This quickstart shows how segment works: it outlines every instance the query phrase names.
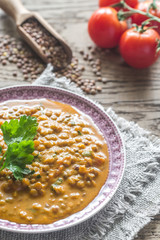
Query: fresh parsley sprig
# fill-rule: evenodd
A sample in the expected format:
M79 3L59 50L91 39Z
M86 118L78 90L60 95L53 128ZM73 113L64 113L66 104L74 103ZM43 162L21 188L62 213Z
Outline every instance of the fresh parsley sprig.
M8 145L15 142L19 143L20 142L24 140L28 141L29 140L33 140L37 132L37 125L38 127L37 119L34 117L23 115L24 116L20 117L20 120L17 119L9 121L9 122L6 121L2 124L1 129L3 133L3 136L4 140L6 143Z
M32 154L34 150L34 144L33 140L35 136L37 133L37 128L38 126L37 119L34 117L24 115L19 119L21 120L15 119L17 120L6 121L2 124L1 129L3 133L3 136L4 140L8 147L1 160L0 161L0 171L1 171L5 168L9 169L17 180L22 180L23 176L28 174L31 172L30 169L26 168L26 164L27 165L31 164L34 158ZM2 150L2 148L0 148L0 153Z

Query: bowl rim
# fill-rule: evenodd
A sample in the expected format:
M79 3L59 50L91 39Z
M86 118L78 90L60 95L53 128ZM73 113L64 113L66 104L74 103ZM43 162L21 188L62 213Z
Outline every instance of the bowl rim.
M29 234L42 233L56 232L68 229L84 222L90 219L104 208L110 201L113 197L117 191L122 180L124 175L126 164L126 151L125 147L124 140L120 131L117 125L114 121L108 114L101 105L84 95L80 95L79 93L75 93L70 90L64 89L60 87L56 87L47 85L31 85L28 84L24 85L17 85L0 88L0 92L4 90L10 90L18 88L22 89L25 88L37 88L37 87L45 89L45 88L49 90L50 89L54 90L55 89L66 92L79 97L89 102L96 107L98 107L100 111L107 116L114 126L118 134L121 141L122 146L123 162L123 168L119 177L117 184L112 193L110 193L109 198L105 201L95 210L87 216L73 223L70 223L65 226L62 227L60 226L55 229L34 229L29 230L27 229L16 229L12 229L11 227L3 226L0 225L0 230L17 233L25 233ZM6 220L0 219L1 220L7 223L7 222L15 224L20 226L23 225L31 225L35 226L42 225L49 226L47 225L51 225L54 223L48 224L21 224L13 222ZM4 103L2 102L13 100L11 99L7 99L9 100L0 101L0 103ZM81 212L83 209L82 210L69 216L69 217ZM93 202L99 194L92 200ZM56 221L58 222L63 220L66 218ZM88 115L91 119L92 119L92 117ZM102 187L100 191L102 190L103 186ZM91 203L89 203L86 207L90 204ZM47 99L49 99L53 99L49 98Z

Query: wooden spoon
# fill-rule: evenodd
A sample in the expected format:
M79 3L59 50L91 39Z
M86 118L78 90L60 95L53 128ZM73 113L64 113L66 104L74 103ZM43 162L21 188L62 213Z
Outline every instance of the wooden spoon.
M58 33L42 18L39 14L35 12L31 12L26 9L21 2L21 0L0 0L0 8L2 8L7 14L13 18L16 24L17 28L18 31L21 36L30 46L45 63L48 63L48 59L47 58L43 52L41 48L34 40L31 36L31 35L26 32L22 26L23 23L27 20L31 18L33 18L37 20L56 40L62 45L67 56L67 61L68 65L71 61L72 57L72 52L70 48Z

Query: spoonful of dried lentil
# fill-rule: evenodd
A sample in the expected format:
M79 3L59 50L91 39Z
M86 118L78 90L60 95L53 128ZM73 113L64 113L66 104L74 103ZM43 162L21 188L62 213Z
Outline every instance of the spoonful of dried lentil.
M28 11L22 4L20 0L0 0L0 6L7 14L13 18L17 26L17 29L22 38L24 39L37 54L45 63L51 63L54 67L55 70L62 69L66 67L71 61L72 57L72 52L70 48L67 44L62 38L38 13Z

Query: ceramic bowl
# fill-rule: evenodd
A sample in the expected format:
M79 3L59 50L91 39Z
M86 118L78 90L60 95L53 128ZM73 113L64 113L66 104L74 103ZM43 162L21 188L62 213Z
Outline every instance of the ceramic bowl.
M19 224L11 222L4 220L0 220L0 229L16 232L38 233L47 232L51 232L61 230L81 223L85 221L90 218L101 210L111 199L115 193L122 179L124 171L125 165L125 150L122 138L118 129L116 125L108 115L97 105L92 101L87 98L81 96L73 93L69 91L51 87L41 86L18 86L0 89L0 102L15 99L23 100L45 98L53 100L72 105L84 113L91 117L94 122L97 126L103 135L105 139L108 146L109 154L109 174L107 179L104 185L97 196L86 208L81 211L74 214L64 219L58 221L51 224L46 225L36 224L29 225L25 224Z

